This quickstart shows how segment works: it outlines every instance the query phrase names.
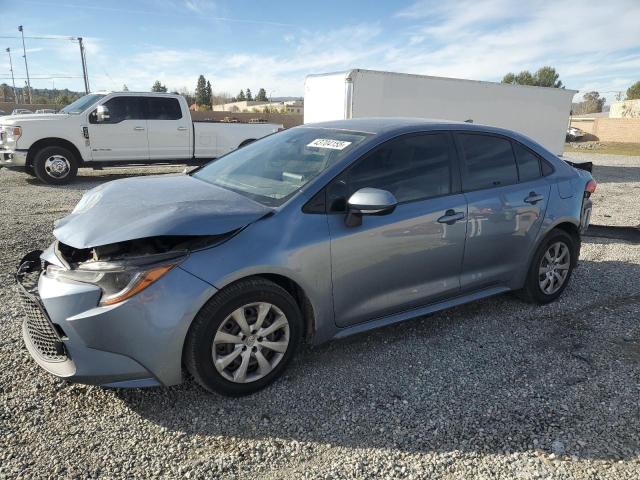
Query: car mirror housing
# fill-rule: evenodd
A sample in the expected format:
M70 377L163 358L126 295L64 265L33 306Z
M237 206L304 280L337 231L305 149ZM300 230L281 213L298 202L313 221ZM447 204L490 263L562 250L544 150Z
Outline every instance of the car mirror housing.
M353 193L347 202L348 212L344 223L349 227L361 225L363 215L385 215L393 212L398 203L395 197L391 192L380 189L367 187L359 190Z
M104 106L105 105L101 105L97 107L96 114L96 119L97 123L101 123L109 121L110 117L110 113L108 107Z

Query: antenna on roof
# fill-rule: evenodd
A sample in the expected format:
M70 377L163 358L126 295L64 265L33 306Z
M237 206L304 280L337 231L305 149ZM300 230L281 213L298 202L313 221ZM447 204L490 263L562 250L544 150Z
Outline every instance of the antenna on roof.
M463 122L465 123L473 123L473 119L468 119Z

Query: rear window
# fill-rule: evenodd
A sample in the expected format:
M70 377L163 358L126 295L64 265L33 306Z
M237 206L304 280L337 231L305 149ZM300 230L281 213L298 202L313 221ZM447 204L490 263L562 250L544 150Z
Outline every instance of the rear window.
M530 150L518 143L514 142L513 145L518 167L519 178L521 182L525 182L539 178L541 175L541 171L540 158Z
M518 173L510 140L493 136L478 134L458 134L459 141L463 151L463 188L468 191L513 184L518 182Z
M147 115L149 120L176 120L182 118L182 114L179 102L176 98L159 98L147 97Z

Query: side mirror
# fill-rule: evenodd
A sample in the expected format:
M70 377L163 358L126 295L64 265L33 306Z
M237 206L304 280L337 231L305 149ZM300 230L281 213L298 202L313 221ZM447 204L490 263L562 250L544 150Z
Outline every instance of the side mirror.
M374 188L362 188L354 193L347 202L347 208L348 212L345 221L346 226L353 227L361 225L363 215L385 215L393 212L398 203L394 195L388 191Z
M97 123L101 123L106 122L110 119L110 115L108 107L105 106L105 105L101 105L97 107L96 114L96 119Z

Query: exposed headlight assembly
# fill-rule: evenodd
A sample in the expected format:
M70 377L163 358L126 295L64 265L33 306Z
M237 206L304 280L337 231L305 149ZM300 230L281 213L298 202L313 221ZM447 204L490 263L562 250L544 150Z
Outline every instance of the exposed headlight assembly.
M162 262L149 263L150 258L145 258L145 264L135 264L138 262L88 262L75 269L67 269L52 265L47 266L46 273L48 277L97 285L102 291L100 306L117 304L141 292L161 278L177 265L184 257L174 258L170 260L168 259Z

